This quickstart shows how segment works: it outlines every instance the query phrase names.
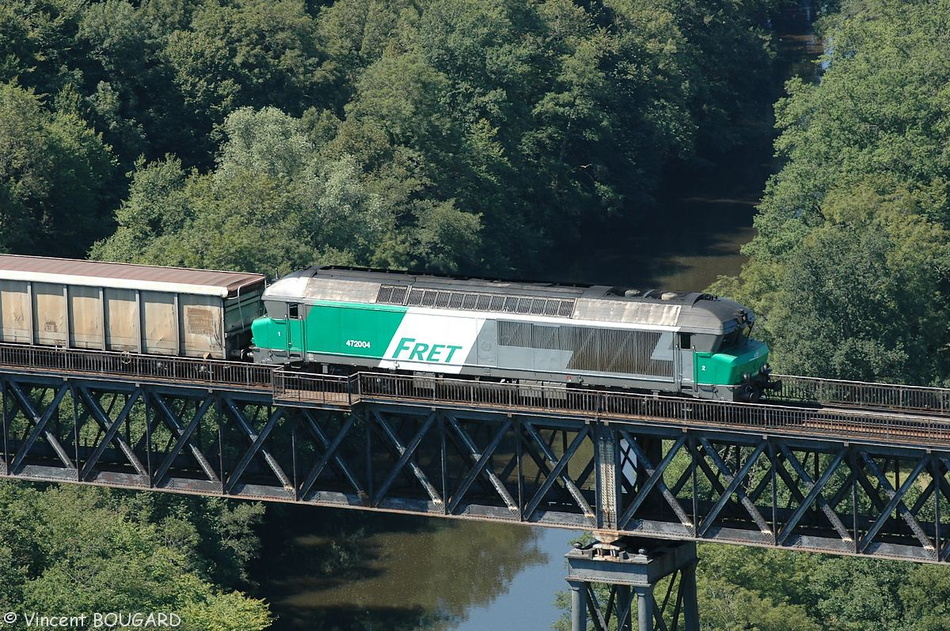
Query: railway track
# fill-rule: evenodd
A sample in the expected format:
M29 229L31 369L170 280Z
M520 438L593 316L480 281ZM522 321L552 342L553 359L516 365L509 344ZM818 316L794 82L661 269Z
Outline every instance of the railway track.
M845 409L868 410L887 410L941 417L950 417L950 389L944 388L850 381L785 375L775 375L783 383L780 393L770 393L770 400L787 404L815 404Z
M463 406L620 420L633 419L690 427L706 427L745 431L765 431L801 435L831 435L847 439L891 440L923 446L950 445L950 389L816 379L782 375L783 390L768 403L737 403L603 390L572 389L556 386L488 382L449 378L421 378L416 376L362 372L346 377L301 373L255 364L218 360L207 360L100 351L89 351L0 343L0 371L115 378L124 381L168 383L272 393L276 402L303 403L348 407L360 401L401 402L416 405Z

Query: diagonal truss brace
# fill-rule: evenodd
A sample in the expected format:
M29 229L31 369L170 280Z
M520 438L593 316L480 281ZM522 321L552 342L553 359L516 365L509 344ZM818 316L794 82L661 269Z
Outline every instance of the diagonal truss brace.
M867 468L877 480L881 489L889 499L880 514L859 543L859 550L864 552L877 535L892 512L896 510L908 525L925 550L935 551L935 545L926 534L920 524L905 504L903 500L909 489L913 486L921 472L926 468L928 458L921 458L916 466L896 491L893 486L874 461L867 453L862 451L862 459Z
M294 486L290 479L270 452L264 448L265 441L277 423L285 415L285 408L280 407L274 410L259 434L252 426L240 408L229 398L224 398L224 405L230 416L251 442L251 447L247 449L225 484L225 490L232 493L249 464L256 455L261 455L265 462L287 491L292 491Z
M518 504L497 474L487 466L496 449L512 426L511 418L506 418L485 450L480 452L468 433L463 429L455 417L450 414L445 414L450 426L467 450L470 458L474 464L457 489L450 500L449 507L449 514L454 512L477 477L481 474L485 475L509 510L515 514L520 510Z
M324 449L324 453L313 466L300 488L298 498L304 501L308 498L316 482L331 460L347 480L359 497L368 498L366 490L339 455L339 449L357 420L356 414L350 414L342 427L332 442L328 440L326 434L312 416L308 410L301 410L307 429L320 443Z
M47 429L47 425L58 408L64 397L71 389L70 384L64 381L57 390L52 400L40 415L27 394L23 392L18 383L12 381L7 384L17 402L27 417L34 425L32 430L14 457L10 465L10 473L16 473L20 471L24 460L41 434L66 468L75 471L79 470L69 457L66 451L55 435Z
M722 474L728 485L721 494L719 499L708 515L704 519L697 532L702 536L706 535L711 526L733 494L736 495L762 533L768 535L772 534L771 528L747 494L742 490L741 485L759 457L767 449L767 441L763 440L759 443L740 469L734 475L706 437L700 437L700 442L707 454Z
M79 396L89 411L91 416L101 427L105 432L98 445L94 449L84 465L79 479L88 480L102 455L110 443L114 444L126 458L140 476L148 479L148 471L135 454L130 445L117 433L128 416L139 397L139 391L132 392L128 397L122 409L114 420L110 420L109 415L103 408L99 400L91 394L88 388L78 387Z
M586 518L593 520L595 516L594 512L573 480L563 473L566 466L584 441L588 439L591 433L590 426L585 424L578 432L571 444L565 451L562 457L558 459L551 448L543 439L530 421L525 421L521 424L534 442L533 445L539 449L547 461L553 464L550 470L546 472L547 476L545 480L525 509L524 514L529 516L534 514L538 506L559 478L583 512Z
M374 505L379 505L403 468L408 464L414 475L425 489L433 503L444 506L444 502L441 496L413 457L423 438L434 423L436 418L436 412L430 413L407 447L403 444L397 435L378 411L374 409L373 415L377 423L391 443L400 455L398 460L377 492L373 502Z
M163 423L172 433L176 437L176 441L152 477L152 485L161 486L165 481L173 464L186 445L190 452L209 481L216 483L221 483L219 477L200 449L195 445L191 438L212 405L213 401L211 397L204 398L188 425L183 428L176 414L172 411L164 397L158 393L151 393L146 395L156 408Z
M634 515L655 487L659 490L662 496L672 509L691 537L695 535L694 522L665 483L663 477L669 465L686 442L686 434L680 436L669 449L666 455L658 466L654 467L652 463L638 443L626 430L620 430L621 435L627 443L648 476L634 499L625 511L619 521L620 529L626 528Z
M778 462L774 465L789 489L795 496L799 504L780 532L776 542L781 545L785 544L790 536L812 504L816 503L844 542L853 542L853 537L831 506L821 493L828 481L844 460L847 452L846 448L840 449L818 480L815 482L786 444L780 444L781 453L793 469L808 491L807 496L803 495L796 484L789 477L786 470Z

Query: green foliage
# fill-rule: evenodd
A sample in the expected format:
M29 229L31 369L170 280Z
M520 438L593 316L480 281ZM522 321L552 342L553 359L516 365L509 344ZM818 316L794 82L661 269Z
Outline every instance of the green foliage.
M773 0L696 0L687 5L661 0L620 0L586 5L563 0L527 4L510 0L339 0L335 2L220 0L10 0L0 11L0 78L50 96L49 112L67 112L100 134L124 172L131 172L130 189L110 172L110 194L91 199L92 227L110 229L102 219L124 198L116 214L121 228L107 256L164 262L253 267L275 272L318 260L501 273L544 269L582 228L619 215L633 216L650 211L662 171L673 160L690 158L698 145L725 147L752 128L761 98L734 99L737 89L760 94L760 78L768 75L767 43L758 28ZM291 137L256 135L258 146L301 161L292 188L307 179L345 177L352 182L346 198L377 219L365 230L337 222L328 235L316 225L312 213L326 213L284 191L271 172L223 171L244 147L232 134L246 107L320 122L319 129L306 129L308 155L275 146ZM185 186L157 205L173 213L174 220L138 221L161 213L140 208L155 165L170 178L176 164L184 173ZM174 226L183 216L193 229L233 231L207 244ZM69 243L84 249L104 234L87 231L70 235ZM8 240L21 250L34 251L40 246L13 229ZM25 199L18 214L44 215L37 200ZM302 230L304 243L289 243L288 230ZM324 202L335 203L334 191L326 190ZM132 214L135 235L125 231Z
M327 150L354 156L372 186L403 224L422 226L418 200L479 217L479 243L466 238L470 251L454 253L455 262L435 259L410 244L403 257L410 263L449 269L459 266L496 270L541 268L558 247L573 239L580 227L620 213L636 215L649 209L662 169L673 158L690 156L694 147L699 110L708 111L711 90L694 102L694 87L707 70L725 64L725 58L704 68L698 60L700 47L719 37L730 41L738 33L764 51L763 41L754 37L753 10L743 3L731 4L735 26L728 34L715 23L693 44L679 22L688 20L677 5L654 2L616 2L586 7L564 0L533 4L496 0L435 0L415 5L342 0L317 16L328 57L322 68L350 100L335 113L343 120ZM401 247L389 241L386 255L391 258ZM692 20L713 3L699 3ZM722 104L737 121L743 116ZM753 59L767 66L764 52ZM710 136L726 138L721 129Z
M302 2L295 0L242 0L232 3L202 2L192 14L188 28L175 30L168 37L163 54L175 71L175 82L184 96L186 104L198 118L208 117L211 123L219 123L238 107L270 104L298 114L316 95L315 73L317 58L315 27Z
M37 95L14 84L0 84L0 251L35 251L42 247L47 254L82 255L83 243L104 235L110 226L102 204L109 198L107 188L114 178L112 159L101 139L70 106L67 94L62 95L62 107L51 113Z
M119 230L92 250L96 258L209 268L252 270L277 275L321 261L370 263L377 245L391 233L394 220L376 197L366 189L352 159L344 155L337 161L323 162L305 133L301 121L270 107L257 112L245 108L230 115L221 128L228 138L222 148L217 168L212 174L186 173L175 158L151 164L139 163L128 198L118 212Z
M831 377L939 384L949 377L947 329L948 254L946 229L950 220L947 185L950 180L950 161L942 140L950 127L950 102L947 91L950 63L942 45L948 34L942 16L950 4L875 0L849 6L849 14L830 18L825 26L829 40L828 67L819 83L810 86L797 79L788 84L789 95L776 108L781 134L775 146L787 162L769 184L756 221L758 235L744 251L752 257L739 282L725 281L716 290L732 289L737 297L769 316L759 333L772 343L776 365L782 371Z
M950 575L944 567L929 565L914 566L898 587L898 593L907 611L915 613L912 621L907 627L909 631L941 631L946 629L950 618Z
M263 629L270 623L267 604L234 591L222 591L207 579L208 559L197 554L198 542L207 537L216 545L239 541L243 543L229 546L232 553L244 546L256 549L256 539L245 530L255 523L260 511L251 505L213 506L203 511L199 502L174 499L135 498L93 487L62 486L40 490L17 483L0 483L0 499L7 517L0 529L0 573L4 578L0 592L0 602L12 609L78 615L110 611L162 611L179 613L187 629ZM221 519L218 533L205 533L192 515L199 515L210 521ZM237 563L245 563L249 554L237 555Z
M796 349L782 355L782 371L833 377L927 383L937 375L947 375L947 315L943 293L950 262L946 230L919 215L907 191L885 199L861 187L846 198L829 197L825 206L826 222L808 231L781 272L779 288L767 327L777 349Z
M260 631L269 627L272 621L265 608L261 606L261 602L249 599L236 592L228 593L210 593L201 600L197 600L186 603L180 610L183 623L180 628L190 631Z
M809 617L806 607L799 605L778 604L762 596L754 590L736 586L720 578L702 582L698 596L699 609L702 613L700 628L706 631L821 631L823 627L815 620Z

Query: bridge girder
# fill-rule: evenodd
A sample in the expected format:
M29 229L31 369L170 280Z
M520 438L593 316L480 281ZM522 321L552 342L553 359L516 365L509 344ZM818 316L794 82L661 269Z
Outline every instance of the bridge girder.
M760 431L680 427L633 420L618 421L556 414L382 402L339 403L275 402L269 392L46 375L2 374L2 445L0 475L14 479L81 483L466 518L484 519L598 531L607 534L694 541L710 541L941 563L950 560L950 449L929 449L878 442L792 436Z

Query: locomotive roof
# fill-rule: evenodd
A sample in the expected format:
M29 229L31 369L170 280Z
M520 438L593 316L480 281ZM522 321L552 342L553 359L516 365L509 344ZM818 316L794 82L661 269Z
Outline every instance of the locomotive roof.
M0 280L27 281L71 285L140 290L228 297L245 293L264 284L264 275L242 272L204 270L59 258L0 254Z
M310 268L293 273L273 283L265 292L265 298L300 302L329 301L369 303L567 318L577 320L673 327L693 332L719 334L729 333L747 320L754 320L753 313L732 300L697 292L642 291L603 285L562 284L420 274L373 269L331 266Z

